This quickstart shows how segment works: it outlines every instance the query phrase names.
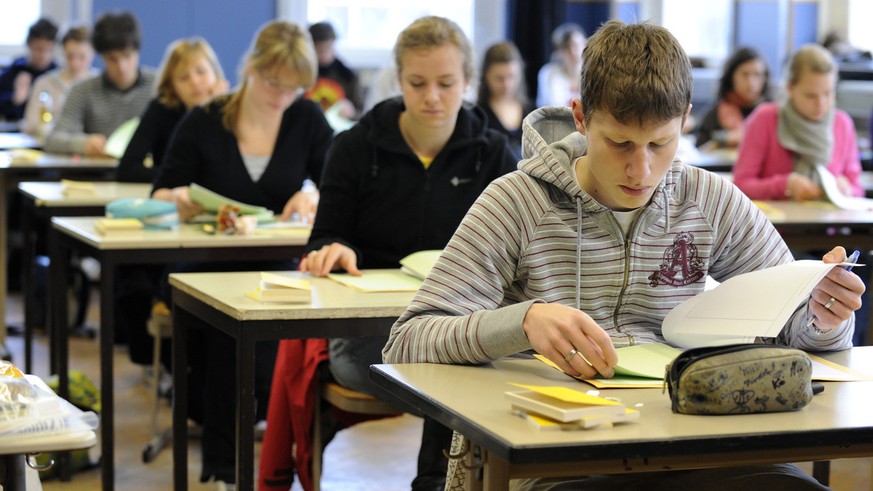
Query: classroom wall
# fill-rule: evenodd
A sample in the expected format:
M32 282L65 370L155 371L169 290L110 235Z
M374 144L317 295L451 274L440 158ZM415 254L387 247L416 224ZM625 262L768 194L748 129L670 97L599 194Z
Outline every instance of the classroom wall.
M818 3L814 2L794 2L792 5L791 21L792 31L792 42L791 49L794 50L804 44L818 42L819 38L818 34L819 14L820 7Z
M736 5L736 46L753 46L759 50L769 66L772 79L777 80L781 76L782 66L789 52L786 42L787 36L787 10L780 0L757 0L753 1L738 1Z
M128 10L135 14L139 20L142 34L141 63L157 68L168 44L179 38L199 35L208 40L215 50L231 84L237 84L239 63L249 45L254 34L260 26L276 17L275 0L249 0L242 2L235 0L152 0L145 2L138 0L93 0L94 22L102 12Z

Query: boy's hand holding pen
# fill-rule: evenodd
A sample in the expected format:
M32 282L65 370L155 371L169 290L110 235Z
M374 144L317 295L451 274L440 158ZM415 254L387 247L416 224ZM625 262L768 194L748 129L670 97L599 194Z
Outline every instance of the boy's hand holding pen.
M851 263L841 268L834 268L821 280L812 293L809 308L810 314L807 321L807 327L813 327L818 335L828 332L837 327L851 316L853 312L861 307L861 296L865 290L865 286L857 275L851 273L852 268L857 262L860 256L860 251L855 250L851 256L846 258L845 248L837 247L823 257L824 263Z

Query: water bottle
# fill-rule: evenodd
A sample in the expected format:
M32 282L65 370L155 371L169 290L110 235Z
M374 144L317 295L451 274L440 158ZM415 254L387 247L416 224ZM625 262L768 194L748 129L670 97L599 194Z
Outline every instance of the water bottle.
M39 102L40 106L39 113L39 121L38 136L40 140L44 139L47 133L53 119L52 108L52 97L50 93L46 91L41 91L39 95Z

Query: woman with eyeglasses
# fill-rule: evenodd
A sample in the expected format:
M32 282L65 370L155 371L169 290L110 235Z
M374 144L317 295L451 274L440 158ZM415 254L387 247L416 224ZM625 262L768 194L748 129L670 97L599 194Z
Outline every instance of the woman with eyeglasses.
M318 194L301 190L305 179L320 183L323 164L333 133L317 104L300 96L314 83L318 67L314 48L307 30L295 24L276 20L261 28L244 60L240 86L227 95L217 97L202 107L194 107L180 123L170 143L154 185L153 198L176 202L181 220L188 220L202 211L202 206L190 198L189 185L195 183L229 198L249 204L267 207L284 221L296 213L302 220L313 220ZM213 329L194 329L189 324L189 334L203 338L190 340L189 417L203 422L201 482L215 480L219 486L235 482L235 353L233 340ZM256 348L255 389L259 417L264 418L275 359L277 342L260 342ZM263 264L250 262L215 265L174 265L175 270L290 270L297 266L290 256L288 261ZM169 301L169 288L165 285L161 300Z
M317 203L317 194L300 190L307 177L318 183L327 149L332 139L332 131L317 104L299 96L315 82L317 63L311 39L305 28L286 22L271 22L261 29L245 59L240 86L228 95L216 98L205 106L192 109L181 122L169 145L164 162L154 184L153 198L176 202L181 220L188 220L202 211L201 205L191 200L188 190L192 182L222 195L248 204L268 207L284 221L296 213L305 222L313 219Z

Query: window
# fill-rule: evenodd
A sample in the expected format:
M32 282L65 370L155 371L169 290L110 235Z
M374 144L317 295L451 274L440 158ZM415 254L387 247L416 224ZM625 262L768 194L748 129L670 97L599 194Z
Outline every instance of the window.
M868 51L873 51L873 30L870 29L870 19L873 18L873 3L868 0L852 0L849 5L848 26L848 40L851 45L860 49Z
M337 50L348 64L356 68L384 66L390 57L397 35L415 19L425 15L437 15L449 18L458 24L472 41L474 38L474 14L476 3L465 0L441 0L437 2L397 2L393 0L325 0L302 2L285 2L280 1L278 10L280 15L303 24L310 24L321 21L330 22L337 32L338 37L336 45Z
M24 54L24 47L29 27L38 19L41 13L40 2L32 1L24 2L10 2L3 6L3 13L0 17L0 65L4 65L15 57Z
M711 0L703 3L698 0L663 0L662 25L671 31L681 43L689 56L719 62L727 57L731 50L730 39L733 2L729 0Z

